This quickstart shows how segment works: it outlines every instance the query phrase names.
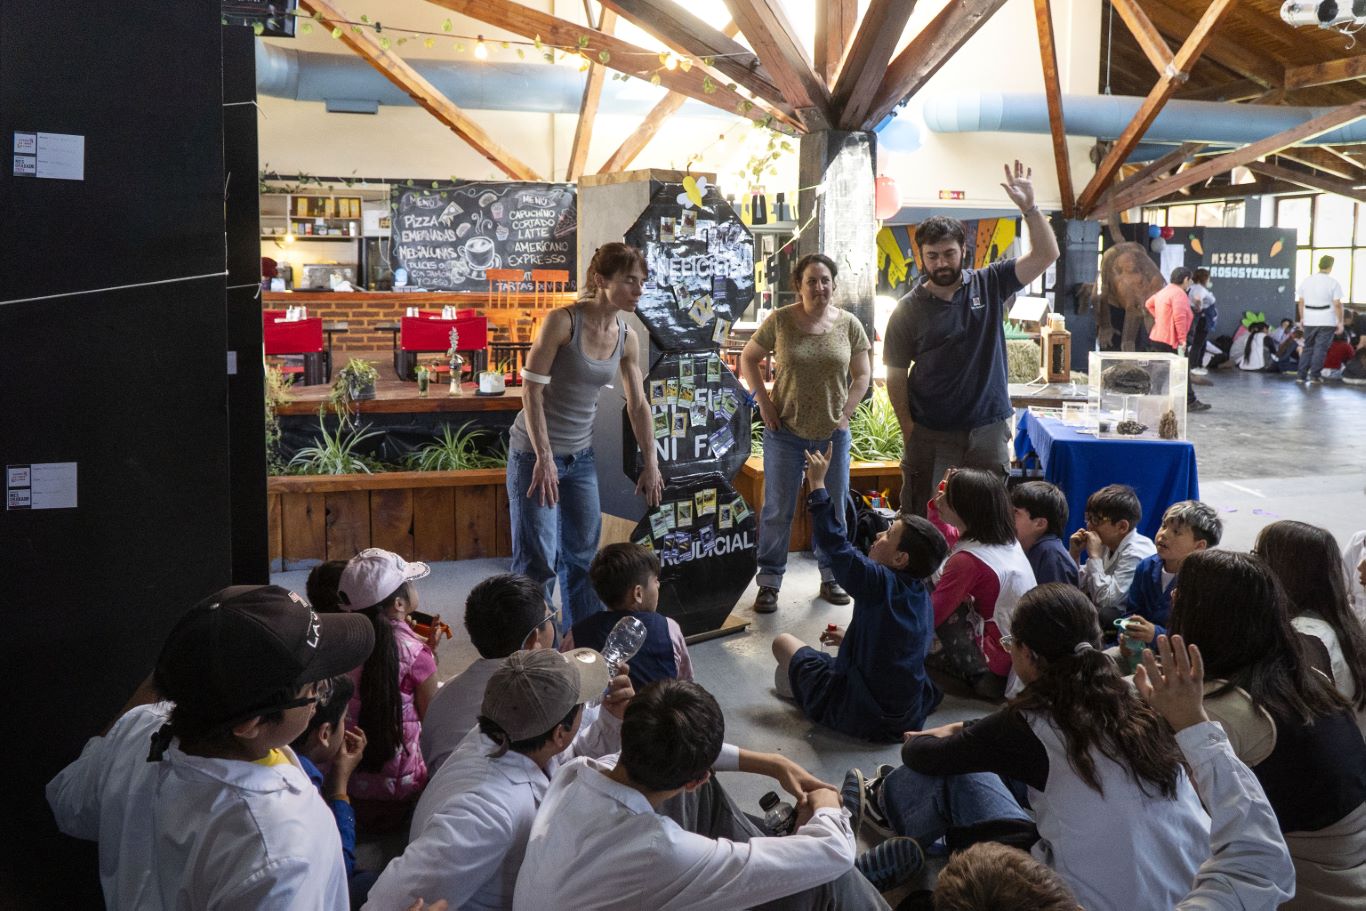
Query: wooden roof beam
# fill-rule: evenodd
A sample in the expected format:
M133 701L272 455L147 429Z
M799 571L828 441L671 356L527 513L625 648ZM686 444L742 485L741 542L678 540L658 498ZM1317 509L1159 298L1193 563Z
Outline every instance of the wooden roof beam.
M376 37L367 29L352 31L347 14L328 0L300 0L299 7L304 11L318 16L327 27L340 29L340 40L421 106L510 178L536 181L542 179L538 173L497 142L464 112L399 56L383 48Z
M1240 78L1190 91L1182 91L1177 96L1183 100L1239 102L1262 98L1267 95L1267 90L1257 81L1247 78Z
M602 174L611 173L624 170L640 153L656 134L660 126L687 101L686 96L671 91L656 105L608 158L597 173ZM738 28L733 21L727 25L724 33L726 37L732 37L738 33Z
M1339 59L1306 66L1290 67L1286 69L1284 82L1286 90L1293 90L1326 85L1366 78L1366 55L1358 55L1353 57Z
M613 10L679 54L700 58L714 57L713 69L726 80L734 83L791 115L792 110L756 54L733 39L735 30L722 31L694 15L674 0L601 0L604 6Z
M1212 36L1203 54L1212 61L1244 77L1249 78L1268 88L1278 88L1283 78L1283 66L1272 57L1220 36ZM1144 0L1144 9L1150 20L1163 34L1171 36L1185 36L1194 31L1197 21L1180 9L1168 5L1161 0Z
M1212 0L1196 27L1181 45L1172 62L1149 93L1131 121L1116 141L1079 198L1078 207L1083 213L1091 210L1124 161L1128 158L1166 102L1185 81L1190 71L1211 39L1212 31L1237 0Z
M1136 0L1110 0L1112 8L1117 12L1135 39L1139 47L1148 58L1159 75L1165 74L1173 61L1172 53L1166 41L1143 10L1138 5Z
M835 87L846 51L854 37L858 20L857 0L816 0L816 22L814 46L814 66L817 73L828 86Z
M803 43L798 39L783 10L782 0L726 0L726 4L738 26L768 70L787 101L794 109L808 130L824 129L832 125L830 92L824 82L817 76Z
M668 70L660 66L657 53L639 47L602 31L562 19L509 0L427 0L432 4L530 39L538 37L543 43L557 47L579 48L581 36L588 43L580 48L588 60L600 59L605 51L607 67L648 81L657 74L663 87L731 113L757 120L772 117L799 129L803 126L790 116L761 100L751 100L718 83L707 90L708 69L701 66Z
M942 66L1004 4L1005 0L956 0L945 6L889 64L876 93L873 103L862 125L863 129L872 129L899 105L918 91Z
M583 174L596 116L606 75L606 67L595 61L590 63L581 103L566 174L566 181L574 182ZM610 35L615 27L616 13L609 8L603 7L596 27Z
M1250 166L1252 162L1343 126L1366 116L1366 100L1361 100L1335 109L1290 129L1205 161L1181 173L1119 195L1106 204L1106 210L1121 210L1141 205L1239 166Z
M915 0L872 0L863 17L852 45L847 54L832 95L832 109L838 117L840 128L848 130L860 129L873 102L873 97L914 8Z
M1252 171L1266 176L1298 184L1301 186L1354 199L1366 203L1366 190L1359 189L1350 181L1332 178L1319 173L1301 170L1297 168L1289 168L1267 162L1251 162L1246 166Z
M1071 220L1075 214L1075 194L1070 173L1070 159L1066 139L1051 6L1049 0L1034 0L1034 6L1052 142L1063 216Z
M1361 183L1362 172L1360 166L1348 164L1329 154L1322 147L1301 146L1276 153L1278 157L1304 166L1334 178L1352 183Z

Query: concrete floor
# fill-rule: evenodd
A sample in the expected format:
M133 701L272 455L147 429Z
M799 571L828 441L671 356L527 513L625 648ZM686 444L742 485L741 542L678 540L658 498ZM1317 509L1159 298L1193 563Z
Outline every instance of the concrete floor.
M1196 446L1204 499L1219 510L1226 524L1223 546L1246 551L1261 528L1281 517L1322 524L1344 542L1366 523L1366 388L1334 384L1305 387L1273 375L1241 373L1235 370L1212 374L1213 385L1198 387L1199 397L1214 406L1208 413L1190 415L1188 434ZM749 748L781 752L836 786L851 765L870 770L879 762L898 762L898 746L867 744L815 726L773 693L772 638L785 631L813 644L825 623L847 624L851 608L834 607L814 598L819 586L818 570L810 553L792 554L777 614L755 615L750 607L757 588L752 584L734 613L752 624L745 632L697 644L690 649L697 680L715 694L727 717L727 740ZM459 622L465 597L478 580L507 568L505 559L434 563L431 576L420 584L423 610L445 615L457 634L439 647L442 680L460 672L476 655ZM931 726L983 715L992 708L984 702L949 695L929 722ZM742 807L757 812L758 798L774 784L748 775L726 774L723 780ZM306 572L277 573L272 580L302 592Z

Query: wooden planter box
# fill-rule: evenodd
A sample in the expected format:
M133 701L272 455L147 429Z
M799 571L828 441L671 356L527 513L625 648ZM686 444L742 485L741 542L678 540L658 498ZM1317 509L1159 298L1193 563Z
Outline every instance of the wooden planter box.
M850 473L850 489L862 491L875 489L879 491L890 490L890 501L894 507L899 507L902 479L900 461L882 461L872 462L852 461ZM736 489L756 514L761 511L764 499L764 474L762 457L756 456L747 460L733 482ZM789 545L789 551L810 550L811 527L804 501L808 491L804 482L798 496Z
M272 571L304 569L329 559L347 559L368 546L391 550L409 560L446 561L511 555L510 524L504 468L445 472L403 472L326 476L284 476L268 478L269 551Z

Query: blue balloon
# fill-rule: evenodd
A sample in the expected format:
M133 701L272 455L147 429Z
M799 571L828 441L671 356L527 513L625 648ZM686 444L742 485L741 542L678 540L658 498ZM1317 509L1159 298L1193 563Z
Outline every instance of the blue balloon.
M1150 224L1148 227L1148 236L1151 238L1156 238L1160 236L1161 232L1161 227L1155 224Z

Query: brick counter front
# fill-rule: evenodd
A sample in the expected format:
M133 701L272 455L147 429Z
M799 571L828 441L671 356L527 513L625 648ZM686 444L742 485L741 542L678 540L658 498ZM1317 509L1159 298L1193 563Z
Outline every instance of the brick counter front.
M473 310L488 316L491 332L502 338L530 340L533 322L549 309L573 303L575 294L517 294L509 307L504 299L484 293L419 293L366 292L340 293L298 291L294 292L267 292L262 295L263 309L283 309L293 306L306 306L310 317L320 317L325 321L348 321L349 332L334 336L333 352L371 352L389 349L392 334L374 329L378 323L398 322L407 307L416 306L426 310L438 310L447 305L463 310Z

